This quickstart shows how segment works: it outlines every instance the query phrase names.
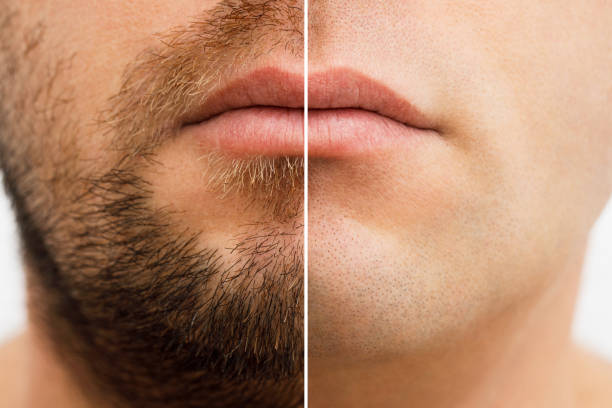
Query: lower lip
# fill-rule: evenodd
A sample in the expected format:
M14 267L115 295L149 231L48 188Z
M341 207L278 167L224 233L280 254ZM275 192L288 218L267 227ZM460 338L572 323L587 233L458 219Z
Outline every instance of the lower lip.
M182 130L196 139L203 151L218 150L234 156L303 156L304 138L304 109L265 107L252 107L228 111L203 122L187 126ZM432 131L414 128L373 112L357 109L317 109L309 111L308 123L309 127L309 156L333 158L357 155L392 148L399 143L409 142Z
M314 157L340 158L382 151L399 147L399 145L416 141L418 137L424 136L433 131L414 128L387 117L378 114L374 112L358 109L323 109L321 110L310 110L308 120L309 134L309 156Z

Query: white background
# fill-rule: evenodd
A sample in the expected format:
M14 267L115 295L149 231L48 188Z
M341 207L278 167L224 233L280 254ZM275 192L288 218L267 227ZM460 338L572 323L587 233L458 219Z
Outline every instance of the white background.
M575 338L581 343L612 360L612 199L593 229L590 246L585 262L583 280L578 302L574 327ZM26 318L25 305L24 280L19 259L17 234L13 215L3 189L0 193L0 342L19 332L24 326Z

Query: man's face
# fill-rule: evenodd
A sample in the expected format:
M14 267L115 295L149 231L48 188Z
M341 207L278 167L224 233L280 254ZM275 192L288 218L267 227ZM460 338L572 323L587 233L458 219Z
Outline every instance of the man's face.
M302 161L298 150L268 148L250 150L235 140L203 137L192 124L216 116L215 95L247 72L275 68L277 89L286 93L303 71L302 2L289 0L181 1L137 1L127 2L14 2L2 13L1 96L2 162L9 187L16 200L30 265L39 318L85 383L145 406L254 405L290 406L299 400L302 357ZM313 86L310 134L313 141L309 165L309 354L315 371L319 361L378 360L445 344L548 286L570 266L578 263L588 229L612 186L612 144L609 139L611 9L597 2L533 2L312 0L309 11L309 65ZM421 130L398 130L393 138L380 138L355 127L366 114L352 111L377 105L372 99L358 106L320 97L326 81L339 89L325 91L342 99L356 89L370 89L358 97L403 101L422 113ZM341 132L346 138L341 150L325 147L325 136L333 142ZM300 109L296 92L282 106ZM375 126L403 127L388 117ZM353 126L363 139L353 138L344 126ZM262 95L241 94L253 103ZM208 135L220 129L213 119Z
M42 324L84 386L102 390L105 399L126 398L136 406L292 406L300 400L303 346L302 259L303 158L300 151L279 155L272 149L231 149L214 137L217 128L236 124L223 116L219 93L238 78L264 67L280 67L290 75L303 76L302 1L143 1L108 1L101 3L85 1L15 2L2 8L2 161L23 231L33 289L34 319ZM203 128L196 123L213 116Z
M410 132L360 151L349 150L332 157L309 157L309 345L310 373L318 376L330 368L375 361L418 352L439 350L480 329L503 311L553 285L566 271L578 269L587 232L611 190L612 170L610 97L612 93L610 39L612 35L612 8L600 2L484 1L356 1L312 0L309 11L309 75L313 77L336 67L349 68L378 82L415 106L428 119L428 131ZM311 120L309 140L315 140L316 119Z

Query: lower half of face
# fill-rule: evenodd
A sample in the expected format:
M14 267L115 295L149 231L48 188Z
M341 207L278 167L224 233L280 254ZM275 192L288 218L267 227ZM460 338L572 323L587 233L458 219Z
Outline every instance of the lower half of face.
M110 388L119 399L137 393L148 407L171 403L180 406L196 406L213 397L222 407L229 403L290 406L301 399L300 383L303 351L303 274L301 158L255 158L235 160L212 154L203 159L181 142L169 143L147 160L135 159L100 172L83 167L83 160L58 160L52 171L63 176L59 184L52 187L35 169L8 180L17 204L30 265L32 285L41 288L35 313L73 365L97 390ZM270 192L267 186L278 170L286 176ZM270 172L262 178L262 166ZM256 172L256 178L243 173Z
M87 169L81 159L57 161L52 171L63 176L53 189L36 170L24 172L10 181L22 222L31 271L31 285L40 287L39 307L34 311L54 339L67 353L77 372L85 371L83 377L94 384L92 390L111 389L119 399L137 392L148 407L171 403L177 406L197 406L213 397L222 407L229 403L289 406L299 401L303 348L302 158L230 158L215 153L201 154L179 138L164 145L149 158L128 159L103 171ZM156 393L146 391L155 386Z
M320 367L345 367L347 360L359 364L444 350L495 321L503 313L538 297L558 282L578 273L589 229L607 198L609 183L605 181L607 160L591 147L585 150L572 136L525 128L508 123L508 127L483 131L487 125L475 126L474 135L433 132L395 143L391 149L382 148L361 156L336 159L314 159L309 162L309 356L313 373L322 373Z
M309 357L341 362L350 355L353 361L387 358L418 353L451 344L466 334L466 330L486 324L515 303L534 296L576 264L575 257L581 255L588 227L596 211L594 203L578 203L570 188L551 168L533 168L528 155L509 157L517 152L504 152L504 156L467 150L441 135L429 135L427 139L415 141L392 151L380 152L370 158L360 157L358 161L310 161L309 169ZM589 207L585 214L582 204Z

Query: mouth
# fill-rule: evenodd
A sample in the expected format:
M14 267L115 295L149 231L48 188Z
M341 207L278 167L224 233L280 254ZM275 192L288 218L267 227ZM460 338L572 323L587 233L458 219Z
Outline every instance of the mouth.
M188 113L182 121L182 132L195 140L203 152L217 150L232 156L302 156L304 152L304 76L274 68L264 68L252 72L232 81L215 91L196 109ZM310 74L308 84L308 120L309 138L308 143L309 157L319 157L328 158L350 156L375 151L434 132L433 123L413 105L379 82L364 75L348 69L334 69L327 71Z

